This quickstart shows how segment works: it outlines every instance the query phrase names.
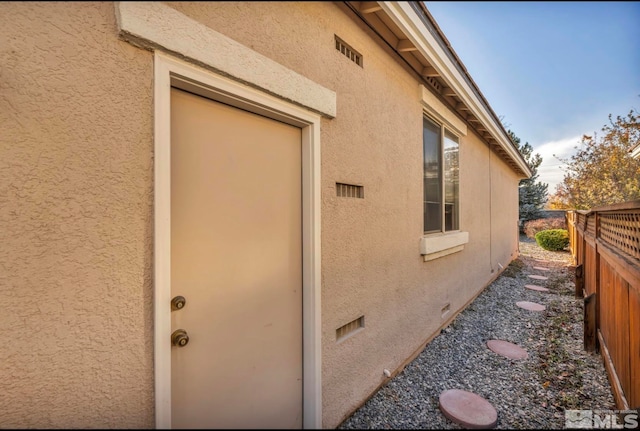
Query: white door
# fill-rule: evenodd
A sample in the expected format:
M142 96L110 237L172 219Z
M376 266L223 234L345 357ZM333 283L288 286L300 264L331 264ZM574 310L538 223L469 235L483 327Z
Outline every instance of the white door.
M172 428L302 428L302 310L301 129L180 90L171 89L171 297L185 297L184 307L171 311L172 331L184 330L189 339L185 346L172 346L171 366Z

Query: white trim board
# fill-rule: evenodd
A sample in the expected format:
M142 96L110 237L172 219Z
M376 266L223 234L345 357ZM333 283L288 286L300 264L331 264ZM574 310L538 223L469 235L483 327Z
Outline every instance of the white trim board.
M271 59L249 48L160 2L133 2L115 2L116 19L120 36L132 44L150 49L160 47L169 52L175 53L222 75L266 92L330 118L336 118L336 93L287 68Z
M320 213L320 128L321 116L275 97L161 52L155 50L154 61L154 214L155 218L154 235L154 346L156 417L156 428L171 428L171 326L170 217L171 212L170 115L171 87L179 88L301 128L302 135L303 279L303 428L322 428L321 342Z
M469 242L469 233L467 232L458 231L449 233L439 234L424 236L420 239L420 252L425 262L464 250L464 245Z

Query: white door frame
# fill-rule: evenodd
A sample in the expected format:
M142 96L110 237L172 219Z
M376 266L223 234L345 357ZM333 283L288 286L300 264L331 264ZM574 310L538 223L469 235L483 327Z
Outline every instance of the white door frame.
M171 226L170 129L170 88L175 87L301 128L302 134L302 220L303 260L302 264L303 286L302 298L303 324L303 428L322 428L321 360L320 247L320 115L250 87L156 50L154 56L154 228L154 355L156 428L171 428L171 307L170 230Z

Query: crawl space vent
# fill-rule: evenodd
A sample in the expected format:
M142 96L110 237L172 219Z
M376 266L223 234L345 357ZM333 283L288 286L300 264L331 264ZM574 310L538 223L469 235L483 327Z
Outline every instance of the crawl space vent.
M353 334L364 327L364 316L360 316L360 317L352 321L341 327L336 330L336 341L341 341L345 339L349 336Z
M363 186L347 184L343 183L336 183L336 190L337 196L342 197L357 198L364 199L364 190Z

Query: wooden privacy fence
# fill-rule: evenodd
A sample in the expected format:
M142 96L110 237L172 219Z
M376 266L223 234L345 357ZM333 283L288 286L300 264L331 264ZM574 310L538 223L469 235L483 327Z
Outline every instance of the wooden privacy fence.
M587 351L601 351L618 409L640 408L640 200L621 204L584 211L568 211L566 215L571 251L575 266L576 296L584 299L584 344Z

